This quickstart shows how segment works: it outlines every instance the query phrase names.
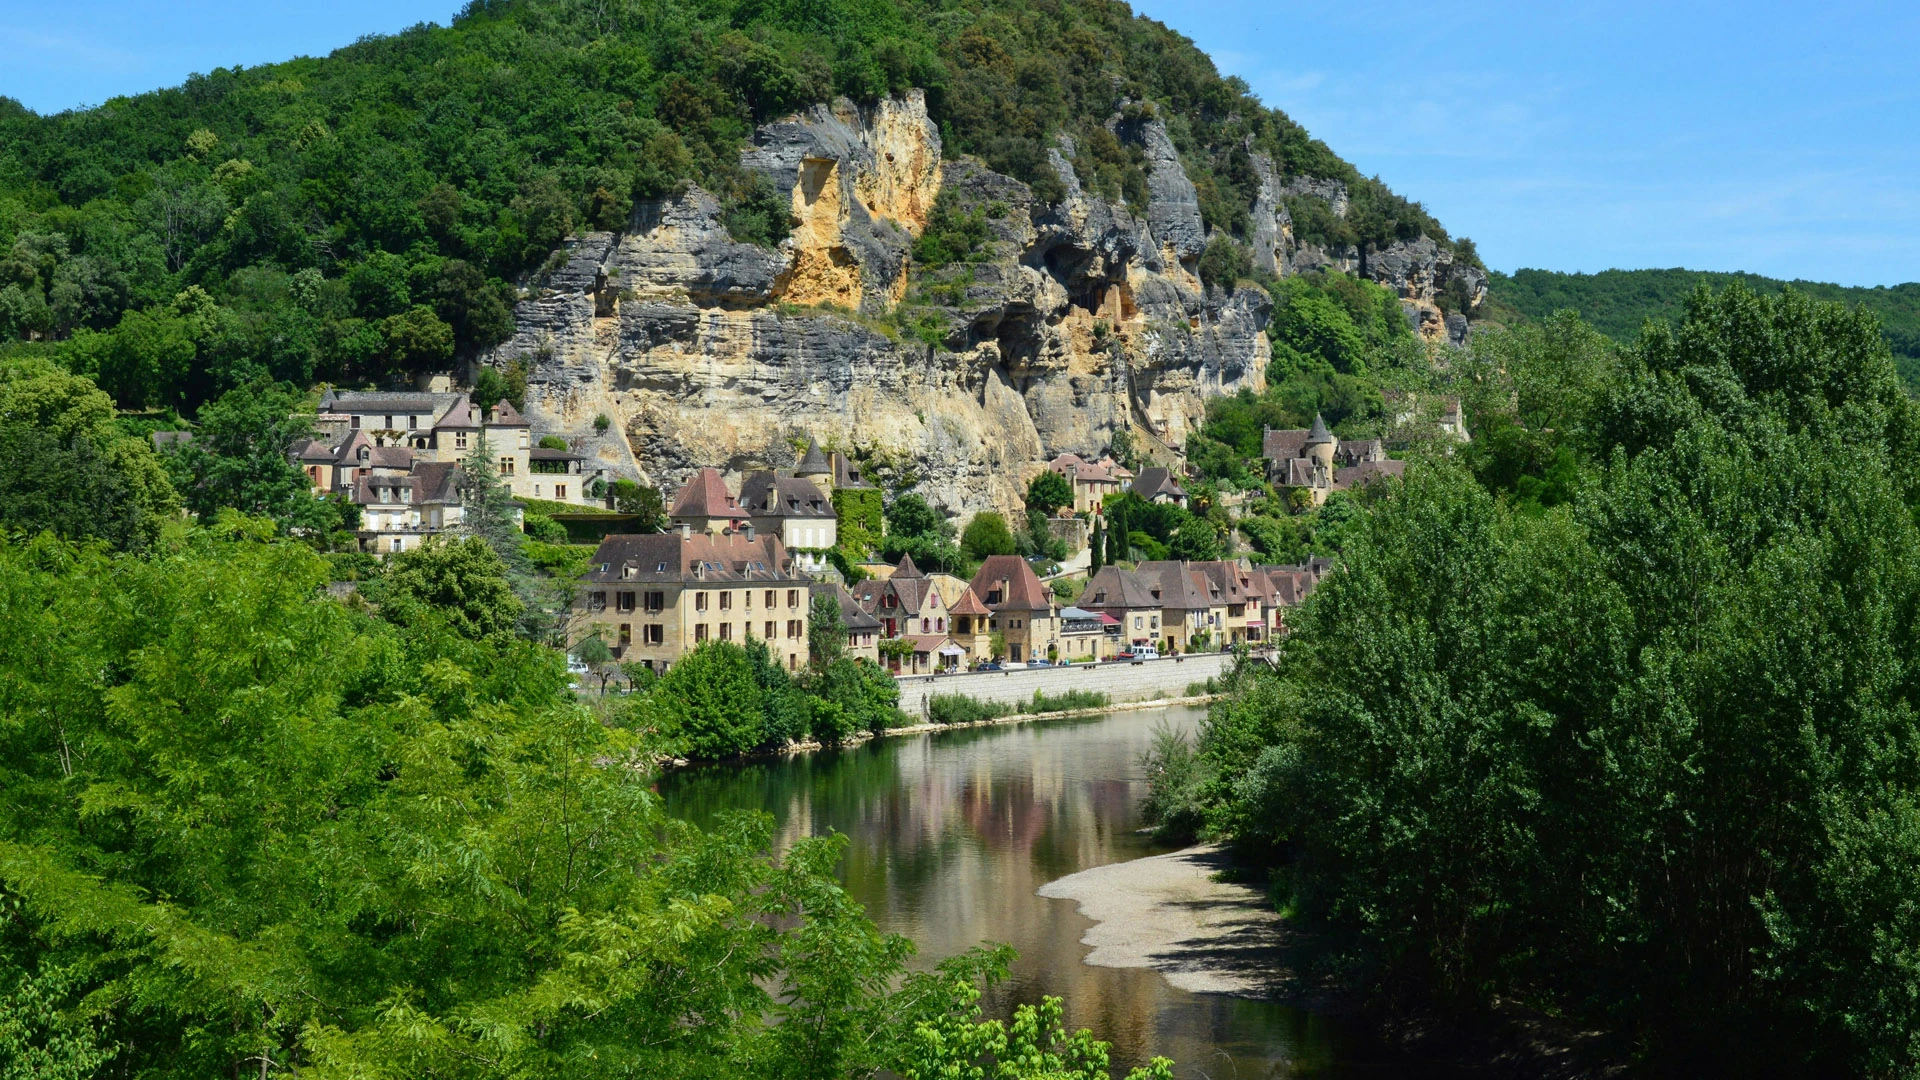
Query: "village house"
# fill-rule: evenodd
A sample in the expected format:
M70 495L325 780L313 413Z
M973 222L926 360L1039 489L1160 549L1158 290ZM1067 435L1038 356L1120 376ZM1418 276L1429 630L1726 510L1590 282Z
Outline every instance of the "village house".
M1121 622L1119 617L1068 605L1060 610L1059 656L1063 662L1078 663L1091 663L1114 658L1125 648L1121 643Z
M351 488L353 475L341 475L339 470L356 468L350 455L362 441L373 447L405 447L421 462L457 463L466 460L483 437L497 473L515 498L529 498L591 506L604 502L592 493L607 484L607 466L572 452L535 446L529 423L509 402L501 400L488 407L471 400L468 394L451 391L443 375L422 391L326 391L320 400L315 422L316 439L296 446L292 451L317 491L345 491ZM323 459L328 448L335 454L332 463Z
M1266 429L1263 433L1262 450L1271 484L1303 492L1312 506L1322 505L1333 491L1346 490L1385 477L1398 477L1404 473L1405 463L1387 458L1382 439L1342 440L1332 433L1319 413L1310 429Z
M1146 501L1157 503L1170 503L1184 509L1188 503L1188 494L1177 482L1170 470L1162 467L1150 467L1141 470L1129 489Z
M761 532L780 536L801 569L809 573L822 573L828 566L827 552L837 544L837 515L831 499L810 481L794 476L783 476L771 469L749 473L743 480L737 500L739 511Z
M917 635L947 634L948 630L947 603L933 581L920 571L909 555L904 557L886 579L862 581L851 589L861 609L881 622L883 639Z
M593 556L573 606L568 637L570 647L596 632L620 660L662 671L708 640L742 643L751 636L765 641L778 661L795 671L807 658L807 624L813 583L795 572L779 537L759 534L750 524L743 532L704 533L687 526L661 534L618 534L605 537Z
M1109 465L1088 462L1073 453L1063 453L1049 463L1047 469L1068 480L1073 494L1072 510L1078 513L1095 513L1099 511L1106 496L1122 491L1122 480Z
M995 555L985 560L973 578L971 590L988 610L990 632L999 632L1005 645L1007 661L1016 663L1052 657L1060 646L1058 617L1051 593L1024 558L1013 555Z
M1132 571L1109 565L1092 574L1075 603L1075 607L1113 617L1118 624L1119 649L1124 650L1138 646L1159 645L1162 609L1158 594L1143 577Z

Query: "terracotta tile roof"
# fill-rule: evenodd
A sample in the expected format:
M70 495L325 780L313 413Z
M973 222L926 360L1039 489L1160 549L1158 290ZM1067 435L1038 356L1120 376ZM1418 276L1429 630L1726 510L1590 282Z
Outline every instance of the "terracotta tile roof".
M905 578L920 578L925 577L913 561L910 554L903 554L902 558L898 564L890 580L899 580Z
M984 616L990 614L989 610L969 586L964 592L958 601L954 602L948 609L950 615Z
M709 466L698 470L682 487L676 496L669 514L675 518L701 518L710 519L738 517L742 515L737 501L729 492L718 470Z
M972 589L992 610L1039 611L1053 611L1053 600L1050 592L1025 559L1015 555L995 555L985 560L973 579ZM1001 598L996 604L992 598L997 592Z

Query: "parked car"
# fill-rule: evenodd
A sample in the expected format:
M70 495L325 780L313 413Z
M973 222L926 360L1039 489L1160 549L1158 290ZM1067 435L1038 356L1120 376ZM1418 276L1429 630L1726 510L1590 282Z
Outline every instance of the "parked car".
M1036 658L1027 662L1026 667L1031 668L1052 666L1051 662L1043 658Z
M1140 661L1158 659L1160 655L1154 645L1138 645L1118 655L1116 659L1124 661Z
M1003 670L1002 665L997 661L983 661L976 666L974 670L979 672L998 671Z

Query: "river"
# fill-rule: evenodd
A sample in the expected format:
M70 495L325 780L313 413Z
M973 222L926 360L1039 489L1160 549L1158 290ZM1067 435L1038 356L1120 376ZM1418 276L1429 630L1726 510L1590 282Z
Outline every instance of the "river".
M1010 980L985 1002L993 1016L1047 994L1064 997L1070 1028L1086 1027L1111 1044L1116 1075L1158 1054L1176 1059L1178 1076L1222 1080L1237 1077L1405 1075L1407 1069L1382 1063L1332 1021L1285 1005L1177 990L1152 970L1087 967L1081 937L1092 924L1070 902L1037 897L1037 888L1069 873L1166 851L1140 834L1139 804L1146 790L1141 759L1160 723L1191 731L1204 711L1175 707L1017 726L979 728L879 740L855 748L678 771L660 786L670 813L703 824L727 809L758 808L777 818L781 846L803 836L839 831L852 841L841 871L846 886L881 928L910 936L920 947L915 966L929 965L983 941L1010 942L1021 954Z

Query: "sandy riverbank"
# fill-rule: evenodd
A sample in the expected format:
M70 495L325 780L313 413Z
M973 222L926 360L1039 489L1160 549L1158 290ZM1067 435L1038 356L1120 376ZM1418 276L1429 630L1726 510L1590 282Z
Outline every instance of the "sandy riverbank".
M1263 888L1218 879L1231 864L1221 849L1205 844L1177 852L1092 868L1051 882L1038 890L1039 896L1076 901L1082 914L1096 923L1081 940L1093 950L1085 959L1087 965L1155 970L1180 990L1255 998L1300 1001L1307 991L1290 960L1296 936L1272 907Z

